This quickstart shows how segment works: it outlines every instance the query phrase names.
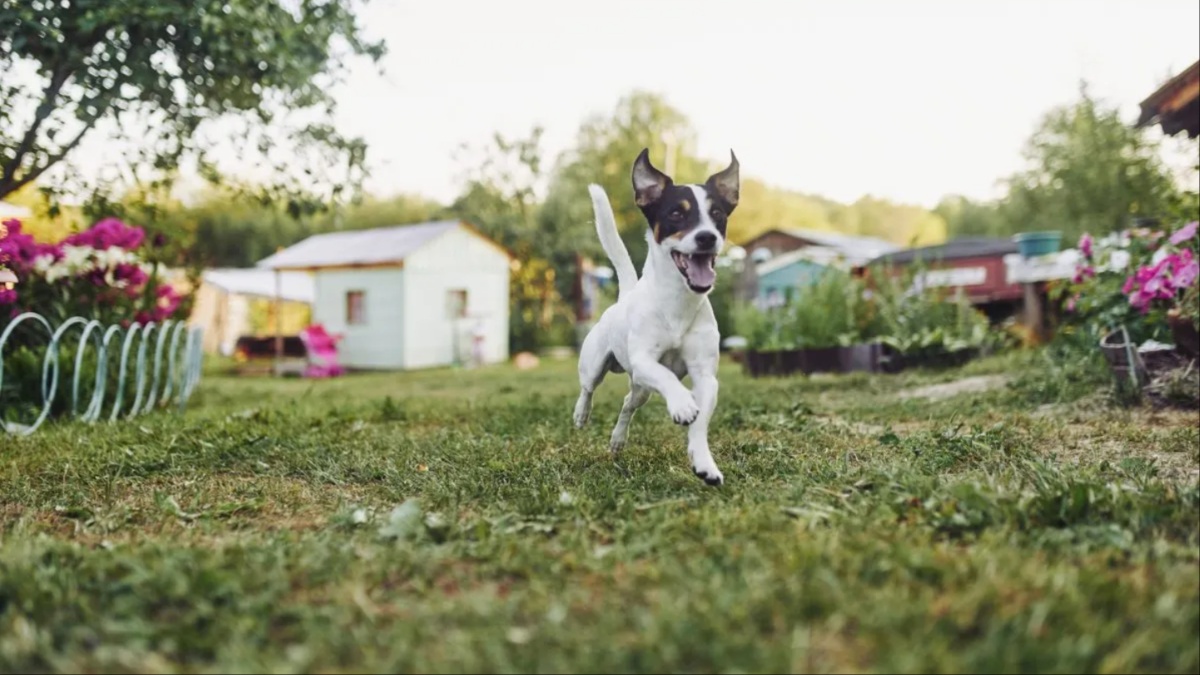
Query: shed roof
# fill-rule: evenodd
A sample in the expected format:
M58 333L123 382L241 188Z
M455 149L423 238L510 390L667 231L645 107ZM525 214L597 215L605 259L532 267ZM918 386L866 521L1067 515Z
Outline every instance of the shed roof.
M869 264L892 263L908 263L918 260L926 261L951 260L964 258L1001 256L1018 252L1018 245L1010 239L985 237L962 237L943 244L902 250L882 255L872 260Z
M775 228L756 237L747 244L746 248L753 248L754 241L770 233L780 233L807 242L812 245L836 249L848 258L859 258L865 260L899 249L899 247L891 242L879 238L846 234L837 232L794 228Z
M312 236L258 262L257 267L272 269L315 269L329 267L398 264L427 243L444 233L465 225L459 221L448 220L417 224L362 230L326 233Z
M809 262L821 266L834 266L845 258L839 250L822 246L812 246L780 254L758 265L754 270L760 277L787 267L799 261Z
M276 298L276 272L270 269L252 268L247 269L225 268L204 271L202 277L204 282L233 294L265 298ZM280 273L280 300L312 304L315 296L313 277L304 272L287 271Z
M1190 139L1200 134L1200 61L1198 61L1169 80L1140 104L1141 114L1135 126L1143 127L1158 123L1167 135L1174 135L1184 130Z

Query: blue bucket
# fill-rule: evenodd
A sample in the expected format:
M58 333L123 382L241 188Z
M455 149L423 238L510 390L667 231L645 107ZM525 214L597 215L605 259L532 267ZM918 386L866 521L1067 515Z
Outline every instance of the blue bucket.
M1062 233L1058 231L1046 231L1044 232L1032 232L1016 234L1013 239L1018 246L1018 251L1023 258L1031 258L1060 252Z

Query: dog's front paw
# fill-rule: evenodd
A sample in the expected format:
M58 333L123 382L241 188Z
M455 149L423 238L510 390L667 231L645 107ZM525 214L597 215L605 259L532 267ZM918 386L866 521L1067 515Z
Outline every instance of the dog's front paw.
M707 468L701 468L698 466L693 466L693 471L695 475L703 480L707 484L711 486L721 486L723 483L723 475L714 464Z
M668 409L673 421L677 424L685 426L689 425L696 420L699 414L699 408L691 394L688 393L673 402L668 402Z
M693 473L707 484L713 486L718 486L722 485L724 480L723 475L716 465L711 454L706 447L693 448L689 446L689 455L691 462Z

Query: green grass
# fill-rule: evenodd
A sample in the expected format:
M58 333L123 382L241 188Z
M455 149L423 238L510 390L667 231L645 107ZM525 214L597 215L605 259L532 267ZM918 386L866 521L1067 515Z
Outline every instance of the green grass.
M60 423L26 439L0 438L0 672L205 671L673 672L868 671L1197 672L1200 668L1200 485L1200 432L1195 414L1114 408L1085 378L1056 372L1035 353L989 359L958 371L760 381L727 365L710 441L728 484L714 490L690 474L682 429L671 425L660 397L637 414L624 455L614 464L606 442L626 387L612 376L597 395L592 425L578 432L569 424L576 388L572 363L543 363L542 368L359 375L321 383L207 376L188 411L93 427ZM915 387L989 373L1019 376L1010 386L931 401L902 395Z

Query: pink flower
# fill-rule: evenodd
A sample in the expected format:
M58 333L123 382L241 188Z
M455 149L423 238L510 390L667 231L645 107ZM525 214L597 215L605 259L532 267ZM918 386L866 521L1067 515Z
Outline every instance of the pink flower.
M0 287L0 305L9 305L13 304L17 301L18 297L17 291L15 289L11 289Z
M113 271L113 279L116 281L124 281L127 288L137 288L142 285L149 279L144 270L136 265L128 263L120 263Z
M1090 234L1084 233L1080 239L1078 246L1083 255L1089 260L1093 257L1094 247L1094 242L1093 238Z
M1091 265L1078 268L1072 281L1077 284L1082 283L1084 280L1095 276L1095 270Z
M1130 305L1144 313L1149 311L1150 305L1155 298L1153 292L1148 292L1143 289L1133 294L1130 298Z
M56 246L36 243L32 236L22 233L22 227L20 221L16 219L9 219L0 224L0 263L9 264L17 271L27 270L36 258L47 253L54 255L56 260L61 258L61 250Z
M153 320L160 322L170 318L177 310L182 302L183 296L170 285L164 285L159 288L157 292L157 299L153 315Z
M1192 221L1184 226L1170 237L1169 242L1172 245L1177 246L1191 239L1195 236L1200 225L1200 221Z
M62 243L80 246L89 246L98 250L104 250L115 246L132 251L139 247L145 237L145 233L142 227L132 227L115 218L106 218L96 223L89 229L66 238Z
M1070 312L1074 312L1076 310L1077 302L1077 297L1071 297L1066 304L1066 311Z
M1200 263L1194 260L1174 272L1174 285L1179 289L1187 288L1194 284L1200 274Z

